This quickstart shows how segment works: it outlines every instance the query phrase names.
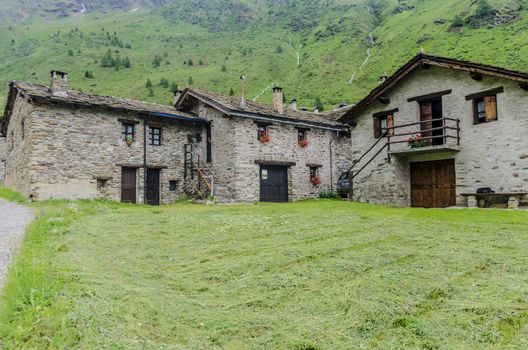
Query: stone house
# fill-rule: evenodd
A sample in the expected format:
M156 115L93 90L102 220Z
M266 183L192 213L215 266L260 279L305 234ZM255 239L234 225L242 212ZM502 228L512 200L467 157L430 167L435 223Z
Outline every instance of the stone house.
M239 100L202 90L189 89L179 95L176 107L164 106L126 99L88 94L67 89L68 77L66 73L53 71L50 87L20 82L11 82L5 113L0 129L0 134L5 136L5 185L34 199L80 199L103 198L135 203L160 204L170 203L185 194L203 197L212 194L220 201L288 201L315 196L324 189L333 187L340 173L348 169L351 152L348 126L336 121L342 112L312 113L283 106L281 88L275 89L275 106Z
M352 190L354 200L378 203L389 203L403 206L432 207L491 205L516 207L520 202L526 205L528 189L528 74L469 62L419 54L401 68L392 77L382 77L382 83L355 106L347 111L340 120L353 126L352 133L353 166L350 171L353 177Z

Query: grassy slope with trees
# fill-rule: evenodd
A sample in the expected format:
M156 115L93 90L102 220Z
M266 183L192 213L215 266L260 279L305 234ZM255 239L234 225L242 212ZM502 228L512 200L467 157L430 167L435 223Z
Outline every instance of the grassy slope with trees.
M238 78L242 72L248 79L249 98L259 96L260 101L269 102L271 98L269 87L275 83L283 85L287 99L297 97L300 105L312 107L318 96L327 108L343 101L351 103L356 101L377 84L377 77L385 73L390 73L423 48L429 53L473 60L526 71L528 48L525 43L528 22L524 8L526 0L488 0L489 7L483 6L483 0L409 1L393 0L275 1L271 0L247 1L193 1L179 0L176 5L164 4L155 7L144 1L139 4L122 1L126 6L116 11L93 0L85 13L58 19L66 14L42 10L54 6L44 0L33 8L28 4L21 11L26 17L23 22L4 19L0 25L0 95L5 100L7 82L14 79L47 83L49 70L55 68L71 72L70 85L84 91L140 99L167 104L171 102L169 90L191 84L227 94L240 91ZM362 70L358 69L367 56L368 36L371 31L375 40L371 50L372 56ZM119 58L119 65L101 63L109 49L113 60ZM5 9L17 9L11 0L0 0L0 8ZM349 84L350 76L357 71L355 82ZM146 87L148 78L152 87ZM299 66L296 58L299 49Z

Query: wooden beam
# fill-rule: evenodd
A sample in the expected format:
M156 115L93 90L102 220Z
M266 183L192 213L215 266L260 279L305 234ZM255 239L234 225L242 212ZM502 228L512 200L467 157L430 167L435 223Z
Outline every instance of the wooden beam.
M140 124L140 121L130 119L118 118L118 121L122 123L133 124Z
M422 102L432 100L452 93L451 89L447 90L446 90L438 92L422 95L410 98L406 101L411 102Z
M395 113L400 111L398 110L400 109L396 108L394 109L393 109L385 111L377 112L373 114L373 117L377 118L378 117L384 117L389 115L393 115Z
M482 81L483 79L483 75L479 73L475 72L470 72L470 76L473 80L478 81Z
M289 167L294 166L297 164L294 162L281 161L265 160L255 160L255 164L257 164L266 166L280 166Z
M465 98L467 101L485 97L498 94L499 93L503 93L504 91L504 87L499 87L497 88L496 88L468 95Z

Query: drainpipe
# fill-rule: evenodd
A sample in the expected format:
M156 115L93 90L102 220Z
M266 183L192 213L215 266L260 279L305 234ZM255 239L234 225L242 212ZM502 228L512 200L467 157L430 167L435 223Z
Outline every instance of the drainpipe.
M143 136L144 140L143 145L143 153L144 175L143 173L144 179L143 199L144 201L145 206L147 204L147 200L146 196L147 190L147 117L144 117L143 130Z

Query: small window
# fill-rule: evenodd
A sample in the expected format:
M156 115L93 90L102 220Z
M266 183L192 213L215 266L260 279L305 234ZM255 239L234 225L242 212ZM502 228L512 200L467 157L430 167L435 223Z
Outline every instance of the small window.
M161 137L162 129L160 128L150 127L149 130L149 138L148 140L150 145L159 146L161 145Z
M170 180L169 183L169 189L171 192L175 192L177 189L177 181L175 180Z
M97 189L102 189L106 187L108 180L106 179L97 179Z
M310 167L310 181L314 181L318 176L319 171L317 170L320 168L316 167Z
M264 143L266 143L270 141L268 130L268 127L264 125L259 125L258 128L258 132L257 137L259 142Z
M491 95L493 96L488 96L477 98L473 100L474 112L474 123L477 124L495 121L498 119L497 110L497 99L496 95Z
M21 139L23 140L25 137L25 119L24 117L21 121Z
M384 115L380 116L375 116L374 119L374 136L376 139L381 137L382 135L386 137L387 134L391 136L394 135L394 129L392 129L394 126L394 119L393 115Z
M130 139L132 139L132 141L135 137L135 125L130 123L122 123L122 127L121 136L122 141L126 141Z
M298 129L298 143L301 147L305 147L309 145L308 136L308 131L305 129Z

